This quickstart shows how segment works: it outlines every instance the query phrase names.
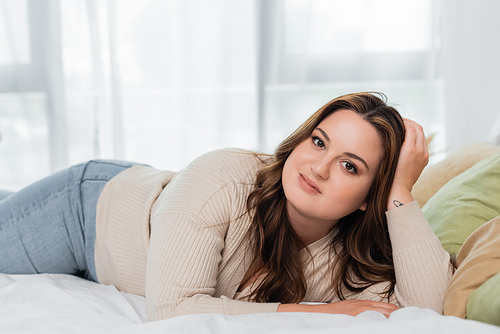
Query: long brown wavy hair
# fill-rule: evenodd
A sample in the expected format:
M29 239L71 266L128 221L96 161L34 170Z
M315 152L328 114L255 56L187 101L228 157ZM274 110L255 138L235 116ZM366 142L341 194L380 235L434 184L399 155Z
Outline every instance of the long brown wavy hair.
M289 136L279 144L272 157L257 174L255 188L247 200L247 210L254 214L249 234L252 239L254 257L242 282L262 274L263 280L252 292L249 298L256 302L270 302L297 303L302 301L306 293L306 281L299 252L305 246L290 225L286 211L286 199L282 185L282 173L285 162L295 147L310 137L313 131L323 119L339 109L347 109L355 112L372 125L377 132L382 143L383 154L377 174L367 196L367 211L357 210L340 220L335 226L336 232L330 244L330 248L336 256L335 265L335 273L332 268L332 289L341 300L345 299L343 291L359 292L379 282L389 282L382 296L387 298L394 293L395 277L391 246L385 213L401 147L404 140L405 132L403 119L396 109L387 105L385 95L380 93L355 93L341 96L332 100L317 111Z

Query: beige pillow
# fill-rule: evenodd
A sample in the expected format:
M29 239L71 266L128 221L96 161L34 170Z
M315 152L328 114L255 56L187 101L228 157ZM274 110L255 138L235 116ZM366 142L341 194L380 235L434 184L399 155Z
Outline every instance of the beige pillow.
M470 235L464 243L457 255L456 262L458 267L446 291L443 303L443 311L445 315L452 315L462 318L466 317L468 299L471 293L500 271L500 258L499 254L500 244L500 217L496 217L483 225ZM490 293L497 293L494 289Z
M486 142L480 142L465 147L451 154L444 160L434 165L426 167L412 189L412 195L422 208L432 196L445 184L454 177L468 169L478 162L486 158L491 156L500 151L500 146L492 145Z

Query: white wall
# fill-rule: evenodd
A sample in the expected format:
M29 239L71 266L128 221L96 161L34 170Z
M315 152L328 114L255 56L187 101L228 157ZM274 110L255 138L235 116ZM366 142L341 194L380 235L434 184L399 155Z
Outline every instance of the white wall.
M442 67L445 85L445 96L447 143L450 152L471 143L488 140L491 131L496 120L500 115L500 0L447 0L444 7Z

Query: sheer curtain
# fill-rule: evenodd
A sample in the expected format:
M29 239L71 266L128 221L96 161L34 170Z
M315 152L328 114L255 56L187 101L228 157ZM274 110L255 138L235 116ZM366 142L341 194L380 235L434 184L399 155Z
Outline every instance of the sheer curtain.
M460 16L467 18L471 27L499 13L488 9L494 1L480 0L477 21L468 18L471 8L467 1L450 2L435 0L237 0L0 0L0 188L15 190L48 174L70 165L94 158L116 158L148 163L158 168L178 170L198 155L216 148L232 146L271 152L279 142L314 111L337 95L356 91L383 91L403 114L422 123L428 134L436 133L434 161L441 159L451 147L487 136L497 115L493 109L479 111L490 124L482 124L476 135L462 141L457 139L453 116L460 107L448 101L463 98L455 94L464 88L455 80L460 63L457 47L462 41L455 28L461 25ZM499 24L491 22L491 29L496 29ZM475 64L483 70L486 64ZM498 76L489 83L498 83Z

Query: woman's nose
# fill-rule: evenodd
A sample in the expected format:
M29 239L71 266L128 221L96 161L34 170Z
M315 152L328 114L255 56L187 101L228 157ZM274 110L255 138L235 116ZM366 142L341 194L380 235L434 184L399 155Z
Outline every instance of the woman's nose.
M311 169L314 174L320 178L325 179L329 177L330 173L330 169L331 161L326 157L321 157L314 161L311 165Z

